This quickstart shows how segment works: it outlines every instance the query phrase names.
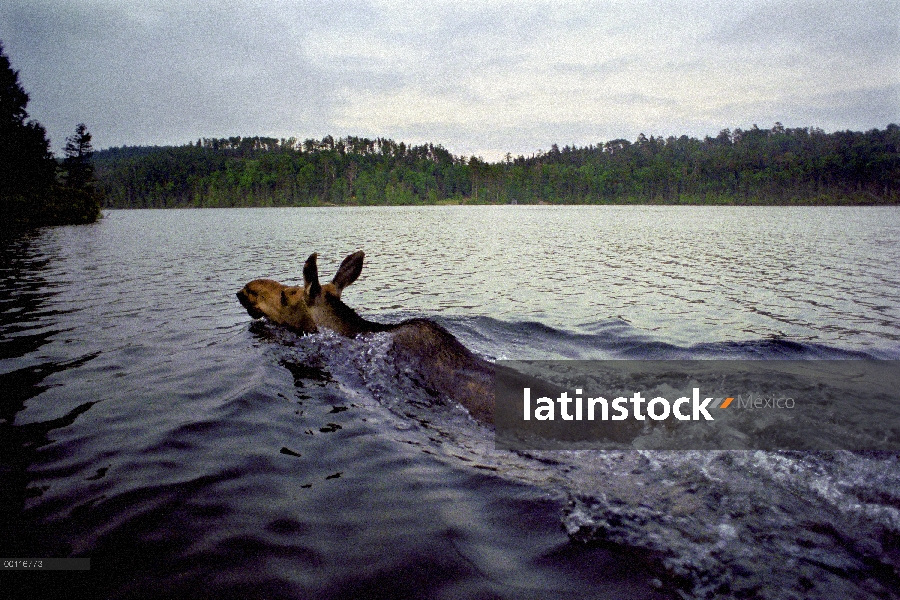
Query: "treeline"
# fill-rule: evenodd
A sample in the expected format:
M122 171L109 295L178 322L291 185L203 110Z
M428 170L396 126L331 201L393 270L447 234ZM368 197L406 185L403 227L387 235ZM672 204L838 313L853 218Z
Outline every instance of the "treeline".
M100 183L109 207L197 207L286 206L336 204L365 204L369 205L431 203L447 200L460 200L468 196L473 188L469 165L440 146L431 145L411 146L386 139L345 138L336 140L329 136L321 140L308 140L238 137L223 139L205 139L180 147L121 147L97 152L94 158Z
M551 146L551 150L491 163L475 157L455 156L442 147L430 144L409 146L386 139L347 138L314 140L233 137L225 139L204 139L179 147L122 147L95 153L100 186L109 207L198 207L421 204L448 202L504 203L545 203L900 204L900 127L892 123L883 130L826 133L815 128L785 128L778 122L772 129L724 130L717 136L700 140L686 136L666 138L640 135L635 142L620 139L580 148Z
M84 124L78 124L74 134L67 139L64 158L58 161L52 154L45 129L40 123L28 119L27 105L30 98L19 83L18 72L14 70L0 43L0 233L45 225L90 223L98 219L100 215L101 197L95 185L92 157L91 137Z

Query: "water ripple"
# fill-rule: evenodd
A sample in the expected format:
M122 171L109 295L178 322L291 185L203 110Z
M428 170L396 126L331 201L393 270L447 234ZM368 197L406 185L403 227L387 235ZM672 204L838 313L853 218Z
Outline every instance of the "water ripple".
M482 357L498 358L900 358L899 211L893 208L609 207L399 207L395 208L166 211L112 211L96 226L49 228L2 244L0 264L0 512L15 516L2 544L7 556L92 556L92 573L61 588L41 589L41 597L338 597L370 595L468 597L653 597L743 594L777 598L812 590L853 597L896 597L898 509L896 457L797 453L512 453L495 450L492 436L450 401L429 395L388 353L388 335L349 340L325 333L303 337L249 318L233 296L245 282L262 276L299 284L305 257L319 251L321 279L329 280L346 253L366 250L366 268L343 298L370 318L386 321L425 316L439 320Z

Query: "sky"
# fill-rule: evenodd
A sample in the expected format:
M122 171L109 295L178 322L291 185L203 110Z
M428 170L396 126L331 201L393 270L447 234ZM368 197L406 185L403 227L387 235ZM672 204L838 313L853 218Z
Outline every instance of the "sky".
M78 122L87 123L95 147L184 144L205 137L256 136L310 138L355 136L442 145L454 154L498 160L508 153L527 156L556 144L583 146L644 135L705 137L726 129L783 126L862 131L900 122L900 0L859 1L567 1L257 0L4 0L0 9L0 40L30 98L28 114L46 127L54 150L59 153Z

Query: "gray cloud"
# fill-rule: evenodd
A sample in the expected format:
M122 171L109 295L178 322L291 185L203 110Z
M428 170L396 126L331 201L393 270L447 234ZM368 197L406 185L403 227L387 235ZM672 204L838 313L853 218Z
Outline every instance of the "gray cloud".
M831 129L868 129L900 120L900 42L897 0L864 3L751 1L740 5L718 1L669 3L440 1L419 5L400 0L325 2L275 0L219 2L76 0L9 0L0 21L0 36L31 97L30 112L47 127L57 150L77 122L86 121L98 147L127 144L182 143L201 137L240 135L300 136L361 135L440 143L457 154L528 154L554 143L589 143L638 135L713 135L720 129L782 123Z
M87 121L99 146L133 143L176 143L200 136L273 133L282 129L309 128L312 123L327 123L332 86L327 77L305 55L306 28L283 26L283 20L291 16L272 11L175 4L171 6L121 6L80 2L51 9L38 3L17 9L8 31L0 29L8 52L32 98L29 111L50 129L55 146L78 121Z
M896 62L900 48L900 3L890 0L872 1L826 2L813 0L748 5L746 12L742 12L725 24L712 36L718 43L744 46L751 51L786 50L802 53L813 51L849 55L866 62L881 61L892 57Z

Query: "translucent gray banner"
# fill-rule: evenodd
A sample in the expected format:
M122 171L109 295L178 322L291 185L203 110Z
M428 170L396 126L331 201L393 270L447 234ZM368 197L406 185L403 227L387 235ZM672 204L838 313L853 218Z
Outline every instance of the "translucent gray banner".
M900 451L900 361L620 361L499 361L496 366L495 385L496 446L508 449L658 449L809 450Z
M29 571L68 570L90 570L90 558L5 558L0 560L0 564L3 570L25 570Z

